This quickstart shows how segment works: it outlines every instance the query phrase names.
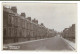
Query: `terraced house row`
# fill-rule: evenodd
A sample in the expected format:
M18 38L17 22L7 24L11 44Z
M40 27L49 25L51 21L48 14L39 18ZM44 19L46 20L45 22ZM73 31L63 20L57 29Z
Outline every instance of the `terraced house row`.
M75 24L71 24L73 25L68 28L65 28L62 33L62 35L63 37L72 41L75 42L75 37L76 39L75 34Z
M4 6L3 7L3 43L5 44L18 42L27 41L40 39L45 38L54 37L56 35L56 31L55 33L54 29L49 29L45 27L43 23L39 24L38 25L38 20L35 19L31 20L31 17L26 17L26 14L25 13L21 13L21 14L20 16L17 12L17 8L15 7L8 8Z

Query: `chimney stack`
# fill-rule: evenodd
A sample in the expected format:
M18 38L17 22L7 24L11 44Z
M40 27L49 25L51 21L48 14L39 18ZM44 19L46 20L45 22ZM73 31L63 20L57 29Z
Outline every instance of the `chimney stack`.
M15 13L17 13L17 8L14 6L15 7L11 7L11 10Z
M31 21L31 17L26 18L30 21Z
M42 24L41 22L41 26L44 26L43 22Z
M38 20L36 20L37 25L38 24Z
M25 13L21 13L21 16L26 17Z
M35 18L31 21L33 22L37 24L38 24L38 20L36 20Z

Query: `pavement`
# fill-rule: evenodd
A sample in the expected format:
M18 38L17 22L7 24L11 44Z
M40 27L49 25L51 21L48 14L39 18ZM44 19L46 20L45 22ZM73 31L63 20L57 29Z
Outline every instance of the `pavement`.
M26 42L28 41L19 43L6 45L4 46L4 50L41 50L39 51L43 50L41 51L45 50L58 51L67 51L65 50L69 51L73 51L75 49L71 49L73 48L69 45L70 44L66 42L63 38L59 36L55 36L55 37L43 39L41 40L37 40Z

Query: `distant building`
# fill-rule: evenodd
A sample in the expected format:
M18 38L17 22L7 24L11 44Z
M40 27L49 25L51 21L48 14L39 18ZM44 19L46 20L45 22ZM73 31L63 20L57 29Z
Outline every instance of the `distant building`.
M64 38L71 39L75 39L75 24L72 24L72 26L68 28L65 28L62 33L62 35Z

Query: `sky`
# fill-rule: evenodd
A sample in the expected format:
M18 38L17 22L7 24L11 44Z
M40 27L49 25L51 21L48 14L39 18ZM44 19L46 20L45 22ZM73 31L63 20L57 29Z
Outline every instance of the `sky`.
M26 16L27 17L31 17L31 19L35 19L34 18L38 20L39 24L42 23L46 26L44 27L50 28L48 29L53 29L59 32L61 32L64 28L68 28L69 27L73 24L76 24L77 20L77 4L75 3L5 3L3 4L7 7L11 7L10 8L13 6L16 6L17 8L17 10L18 14L22 14L20 13L25 12Z

